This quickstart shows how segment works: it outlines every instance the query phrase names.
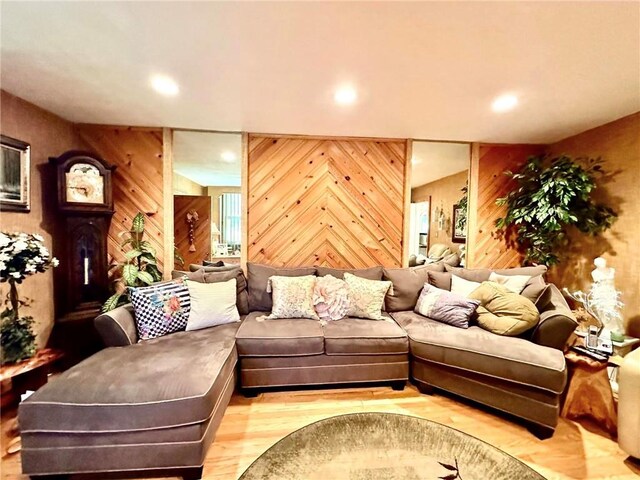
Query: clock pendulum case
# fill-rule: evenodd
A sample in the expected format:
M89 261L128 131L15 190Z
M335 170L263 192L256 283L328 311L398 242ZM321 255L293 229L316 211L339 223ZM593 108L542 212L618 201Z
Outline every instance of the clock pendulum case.
M98 349L98 340L93 324L94 318L100 314L101 305L109 295L107 237L113 213L112 175L115 168L94 154L78 151L69 151L58 157L50 158L50 163L56 168L57 208L60 230L54 241L54 250L60 261L59 267L55 269L56 311L56 328L59 332L54 332L54 342L82 358Z

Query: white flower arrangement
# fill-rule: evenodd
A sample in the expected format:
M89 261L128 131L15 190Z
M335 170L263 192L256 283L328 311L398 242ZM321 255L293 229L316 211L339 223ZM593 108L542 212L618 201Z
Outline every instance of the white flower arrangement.
M37 234L15 233L2 232L0 235L0 282L20 283L27 277L34 274L44 272L49 268L58 266L59 262L55 257L51 257L49 250L45 247L43 237Z

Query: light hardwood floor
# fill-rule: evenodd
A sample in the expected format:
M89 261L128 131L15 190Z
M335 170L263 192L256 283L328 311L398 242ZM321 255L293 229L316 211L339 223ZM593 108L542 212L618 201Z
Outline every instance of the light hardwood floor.
M403 391L394 391L388 387L381 387L263 393L250 400L235 394L226 412L216 438L207 455L203 478L207 480L235 480L259 455L284 436L312 422L335 415L359 412L390 412L418 416L450 426L481 439L520 459L549 479L639 479L640 466L630 460L607 435L592 427L561 419L555 434L551 439L540 441L519 424L491 412L438 393L432 396L422 395L411 385ZM2 479L21 480L19 453L2 459Z

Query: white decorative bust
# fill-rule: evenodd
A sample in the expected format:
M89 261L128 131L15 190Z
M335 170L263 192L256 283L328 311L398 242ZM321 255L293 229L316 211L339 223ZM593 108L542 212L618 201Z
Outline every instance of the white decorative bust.
M611 267L607 267L607 261L601 257L597 257L594 261L594 265L597 267L590 273L595 283L599 283L603 282L608 281L612 283L615 277L615 269Z

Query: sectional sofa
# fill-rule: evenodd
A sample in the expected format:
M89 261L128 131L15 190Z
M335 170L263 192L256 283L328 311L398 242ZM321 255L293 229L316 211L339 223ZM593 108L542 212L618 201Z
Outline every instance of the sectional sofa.
M248 397L263 389L315 385L385 383L401 390L409 378L426 394L436 387L523 418L539 437L549 436L557 424L560 397L567 381L562 347L577 324L560 292L552 285L552 295L541 309L540 323L520 338L498 336L474 326L464 330L437 322L412 312L420 291L432 271L447 276L443 263L404 269L373 268L349 271L364 278L392 280L394 289L386 297L384 321L349 318L324 324L310 319L264 320L272 305L266 282L271 275L332 275L340 278L346 271L319 267L284 269L249 263L246 276L238 267L175 273L202 282L217 282L237 278L237 304L242 322L193 331L181 332L139 343L132 308L126 305L96 318L96 327L108 347L60 375L21 404L18 415L21 429L23 472L35 478L90 472L100 477L111 471L153 475L180 475L186 479L200 479L204 459L237 383ZM457 273L485 277L490 271L457 271ZM510 272L538 275L544 271L519 269Z

